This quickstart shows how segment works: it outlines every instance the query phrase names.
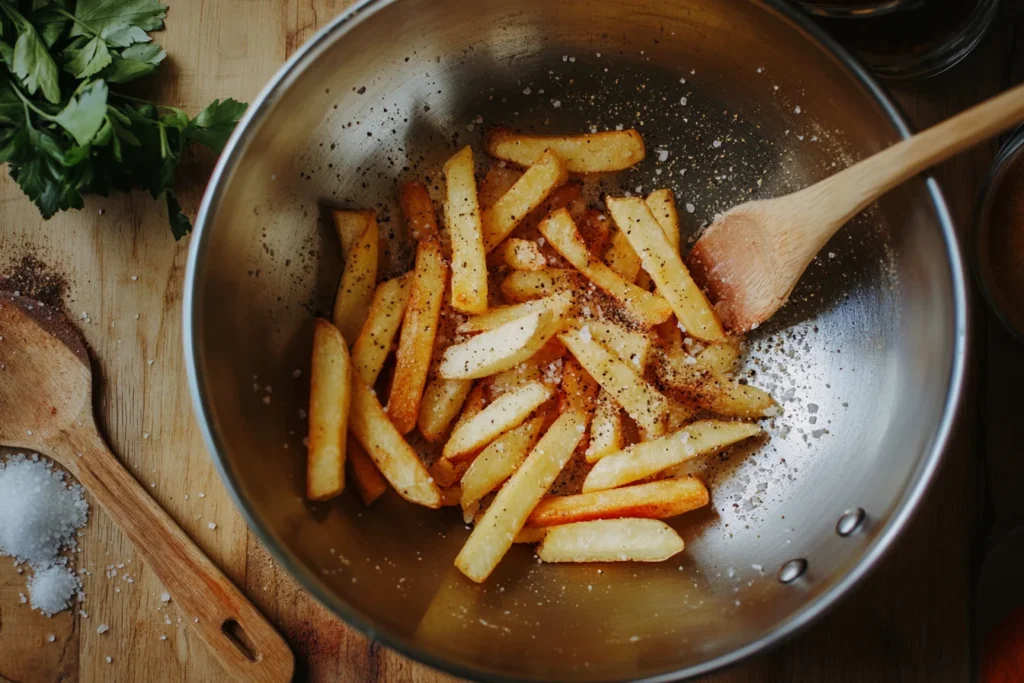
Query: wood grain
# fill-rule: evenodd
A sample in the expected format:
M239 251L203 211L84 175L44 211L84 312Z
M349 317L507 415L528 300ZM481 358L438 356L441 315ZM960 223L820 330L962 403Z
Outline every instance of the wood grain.
M181 296L186 244L173 242L162 208L142 193L87 201L85 209L44 221L4 173L0 179L0 266L31 252L71 278L70 310L76 317L85 310L93 322L81 325L100 369L96 406L102 429L128 469L167 511L284 634L296 653L298 681L452 681L379 646L331 616L288 577L248 531L220 483L198 433L186 387L181 345ZM899 544L875 573L827 617L788 644L704 680L723 683L963 681L969 679L969 612L971 537L977 530L977 433L982 410L964 412L958 431L934 486ZM73 564L92 573L82 576L88 598L81 608L87 615L64 613L50 620L18 603L25 581L7 561L0 561L0 680L54 683L58 681L222 683L220 665L184 627L177 606L160 603L161 584L95 504ZM175 0L168 16L168 30L158 38L169 54L167 72L149 93L193 113L214 97L230 96L250 102L275 69L319 28L350 4L349 0ZM898 99L917 128L934 123L1013 84L1011 65L1024 62L1024 47L1018 43L1022 17L1018 3L1004 2L1000 19L977 52L956 69L919 87L895 86ZM1018 384L1001 368L1021 361L1021 352L999 331L987 336L984 313L975 316L975 357L985 356L986 373L969 386L968 407L984 381L992 421L1011 417ZM969 226L975 197L995 147L989 145L941 166L937 173L961 230ZM210 159L200 156L182 174L192 180L180 195L186 212L195 213ZM1002 479L996 492L1006 519L1019 522L1019 488ZM992 439L991 448L1020 448L1006 427ZM96 632L101 622L111 627L104 635Z

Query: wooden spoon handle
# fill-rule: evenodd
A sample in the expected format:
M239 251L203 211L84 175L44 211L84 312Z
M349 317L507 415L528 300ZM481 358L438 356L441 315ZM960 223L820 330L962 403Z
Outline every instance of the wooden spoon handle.
M293 679L294 659L289 647L273 627L122 466L106 445L91 421L83 419L78 423L82 426L65 433L62 440L52 446L63 450L61 461L77 466L69 468L120 528L124 531L166 588L197 634L210 648L235 680L262 683L284 683Z
M828 237L855 215L891 189L917 174L999 133L1024 119L1024 85L1020 85L887 148L794 195L815 194L820 201L819 206L829 207L828 225L821 225L822 229L829 229Z

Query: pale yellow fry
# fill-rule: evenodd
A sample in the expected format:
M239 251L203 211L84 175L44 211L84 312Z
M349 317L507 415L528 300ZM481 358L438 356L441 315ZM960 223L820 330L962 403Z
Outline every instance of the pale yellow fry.
M401 434L406 434L416 427L420 404L431 362L445 287L447 272L440 243L437 238L428 238L418 243L415 269L413 273L409 299L404 315L391 390L388 402L388 414Z
M552 396L552 390L542 383L532 382L508 392L497 398L489 405L470 419L458 425L453 431L443 450L443 457L454 460L464 459L503 433L519 425L539 406Z
M468 578L479 583L487 578L508 550L530 514L566 465L582 437L585 428L582 416L570 411L559 416L534 447L526 459L498 492L494 500L474 529L456 559L455 564Z
M452 247L452 306L461 312L476 314L484 312L487 308L488 293L486 257L482 235L481 216L478 204L472 149L467 145L447 161L443 168L446 181L445 216Z
M666 431L670 433L677 431L685 426L692 421L697 411L689 405L679 400L672 397L668 397L668 408L666 420Z
M515 270L541 270L547 266L547 261L536 242L524 239L510 237L504 240L496 250L504 264Z
M615 226L612 231L603 255L604 262L615 272L630 282L635 282L640 273L641 263L640 258L636 253L625 234Z
M620 359L629 364L639 373L643 372L647 364L649 352L651 347L651 337L643 332L632 330L619 323L607 320L592 320L586 323L593 338L617 355Z
M735 343L720 343L708 345L698 356L698 363L706 367L721 376L727 376L733 374L739 355L739 346Z
M680 248L680 229L677 209L672 191L668 188L655 190L646 199L646 204L662 229L668 241L677 253Z
M485 210L491 206L513 186L522 175L522 171L502 165L503 162L491 167L479 184L478 191L478 200L481 210Z
M451 423L459 413L465 400L472 388L473 380L451 380L435 377L427 386L422 397L418 422L419 431L426 440L432 443L441 438Z
M641 259L644 268L656 283L659 293L669 301L677 318L689 334L704 341L724 341L727 337L714 309L703 292L692 279L677 250L673 249L660 226L643 200L635 197L627 198L607 197L606 203L615 222L625 234Z
M528 359L543 347L553 336L564 328L566 319L556 316L551 309L544 309L511 321L489 331L481 333L462 343L447 347L439 367L439 375L451 379L469 379L486 377L508 369Z
M552 526L599 519L632 518L645 518L662 519L676 516L706 505L710 500L707 488L700 480L692 477L682 477L593 492L546 498L535 508L528 519L527 524L532 527Z
M564 291L539 299L535 299L512 305L495 307L490 309L485 313L467 318L458 328L458 332L463 334L487 331L509 322L538 311L548 309L555 311L561 317L567 312L573 301L572 292Z
M356 241L363 233L375 218L375 212L371 210L335 210L332 214L338 236L341 244L343 256L346 260Z
M693 405L725 416L736 417L765 417L777 414L780 408L768 393L758 388L737 382L720 375L711 368L711 361L719 359L711 358L702 361L703 353L694 359L680 349L664 352L656 365L656 372L661 382L672 389L680 398Z
M334 322L348 343L353 344L359 334L367 317L376 284L378 264L378 229L376 220L372 216L365 229L346 254L345 266L337 292L334 308Z
M530 382L543 381L543 377L536 356L513 367L494 375L487 380L489 393L492 397L496 397Z
M489 208L483 214L481 219L485 251L490 252L500 244L528 214L541 205L551 192L557 187L565 183L568 178L568 171L559 157L549 149L543 153L533 165L518 179L516 183Z
M370 505L386 491L388 486L387 480L383 476L372 460L350 433L347 439L347 463L352 479L361 498L366 506Z
M542 136L519 133L503 128L491 130L484 142L485 150L492 156L524 166L530 166L537 162L546 150L553 150L563 160L569 172L580 173L605 172L623 170L632 166L644 158L645 150L642 137L637 130L611 131L572 136Z
M434 237L438 235L438 228L434 206L426 187L420 181L414 181L401 184L399 191L399 202L412 238L417 241L429 237Z
M562 334L559 338L587 371L619 404L628 414L650 434L658 436L664 433L667 399L645 380L632 368L599 343L579 330Z
M537 555L543 562L609 562L620 561L661 562L684 550L684 542L677 532L659 519L631 519L627 518L582 522L549 528L537 549Z
M353 375L351 384L352 394L349 422L349 429L396 491L406 500L435 509L441 506L440 491L416 453L394 426L380 404L373 390L358 377Z
M626 312L639 321L649 325L657 324L667 319L672 313L672 309L665 299L642 289L625 279L602 262L592 259L568 211L563 208L554 212L541 221L539 228L548 241L564 258L587 278L622 304Z
M592 463L611 453L617 452L623 448L624 442L621 408L608 392L602 389L598 396L590 428L590 440L585 455L587 462Z
M539 436L544 423L545 417L538 417L527 421L502 435L486 447L473 461L461 479L461 504L464 510L468 510L510 477L525 458Z
M575 358L568 358L562 365L559 400L559 411L573 410L583 416L585 423L589 424L600 388L596 382Z
M654 440L636 444L616 453L607 455L596 463L584 481L583 492L613 488L641 480L691 459L720 449L760 433L762 429L756 424L715 420L706 420L696 422L678 431Z
M345 485L344 469L346 454L345 442L350 404L349 384L351 375L351 368L347 345L339 330L325 320L318 318L315 322L311 374L307 471L307 497L312 500L326 500L341 494Z
M513 271L506 276L500 287L501 292L506 300L517 303L548 296L572 289L580 284L577 273L570 269L549 268L544 270L532 271Z
M377 288L372 300L367 318L360 333L353 346L351 355L353 368L367 384L374 385L387 357L400 327L409 298L412 278L409 273L381 283Z

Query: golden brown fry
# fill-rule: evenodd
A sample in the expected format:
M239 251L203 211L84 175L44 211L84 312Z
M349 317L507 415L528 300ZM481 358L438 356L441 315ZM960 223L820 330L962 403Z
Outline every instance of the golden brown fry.
M441 438L454 418L458 415L473 385L472 380L447 380L436 376L427 386L422 397L418 422L420 432L427 441L432 443Z
M416 453L394 426L379 402L373 390L354 374L351 381L352 393L349 421L349 429L396 491L407 500L427 507L438 508L441 503L440 491Z
M446 280L447 271L439 241L433 237L419 242L409 301L404 316L391 391L388 402L388 414L400 433L405 435L416 426L420 404L431 362Z
M641 261L624 233L618 227L613 227L609 235L607 246L603 254L603 260L609 267L629 282L635 282L641 272Z
M535 164L531 165L517 182L488 209L482 214L482 228L485 251L489 252L496 248L516 227L527 215L542 204L555 188L565 183L568 177L568 171L559 157L549 150L544 152Z
M439 375L451 379L469 379L486 377L508 369L528 359L538 351L556 334L564 328L566 320L556 315L552 309L546 308L508 322L489 331L481 333L462 343L450 346L445 352L439 367Z
M501 483L508 479L525 458L539 436L544 424L544 417L537 417L527 421L497 438L482 451L472 462L461 479L462 498L461 503L464 510L468 510L478 503L483 497L499 487Z
M615 222L628 238L635 251L640 257L644 268L655 282L659 292L670 303L677 318L686 329L687 333L704 341L724 341L728 338L714 309L703 292L692 279L678 252L673 249L657 221L644 201L637 197L623 198L608 197L605 201Z
M504 240L496 251L502 262L509 267L515 270L539 270L547 267L547 261L536 242L511 237Z
M644 479L696 457L713 452L760 433L762 429L756 424L715 420L705 420L696 422L681 430L654 440L635 444L617 453L609 454L597 462L584 481L583 492L614 488Z
M547 533L548 529L543 527L537 528L525 527L518 532L515 537L513 543L518 544L534 544L539 543L543 540Z
M625 311L639 322L652 325L662 322L672 314L672 309L667 301L661 297L641 289L622 277L602 262L592 259L567 210L561 208L540 222L540 229L549 242L563 257L592 282L621 303Z
M579 224L579 230L582 238L590 254L604 254L607 245L611 234L612 222L609 217L598 211L588 208L584 213Z
M726 377L733 373L739 356L739 348L737 343L721 343L708 345L698 356L698 364L706 367L721 376Z
M646 198L646 204L662 229L669 243L678 254L680 247L680 231L678 215L673 193L670 189L657 189Z
M643 139L636 130L611 131L573 136L542 136L519 133L503 128L495 128L487 135L484 142L485 149L492 156L523 166L530 166L537 162L545 151L552 150L560 156L571 173L587 173L617 171L626 169L641 161L645 155Z
M501 395L479 413L457 426L443 449L443 457L456 461L468 458L485 445L503 433L521 424L532 412L552 395L552 390L542 383L532 382Z
M541 299L535 299L508 306L493 307L483 314L469 317L458 328L459 333L471 333L488 331L513 320L519 319L526 315L550 308L560 317L564 316L573 302L573 296L571 292L560 292Z
M347 259L356 241L365 231L372 221L375 221L375 212L371 210L359 210L355 211L343 210L332 211L332 215L342 248L343 259Z
M375 218L371 217L364 230L355 241L345 256L345 266L337 292L334 308L334 322L349 345L354 343L362 328L367 317L376 285L378 262L378 227Z
M478 186L478 199L481 210L485 210L490 207L516 183L523 174L520 170L505 166L501 162L490 168Z
M608 392L602 389L598 395L590 429L590 440L584 455L588 463L594 463L604 456L622 449L624 444L624 439L621 408Z
M587 327L558 336L589 374L650 434L658 436L664 433L666 412L668 407L666 398L647 382L632 368L587 334Z
M347 439L347 462L352 478L360 497L366 506L370 505L386 491L388 487L387 481L380 472L372 460L366 453L355 438L350 434Z
M412 278L409 273L381 283L374 294L366 321L352 348L351 356L353 368L366 383L373 386L388 355L403 318L409 298Z
M445 215L452 246L452 307L461 312L475 314L484 312L487 308L488 294L486 256L481 225L481 216L478 203L472 149L467 145L444 164L446 183Z
M438 236L438 228L435 209L426 187L419 180L401 184L399 191L399 200L402 212L405 217L411 238L417 242L423 239Z
M642 374L647 364L651 343L650 336L642 332L628 328L622 324L608 320L590 320L587 325L593 338L634 368L638 374Z
M710 500L707 488L700 480L692 477L668 479L614 489L571 495L550 497L541 501L528 518L527 524L531 527L552 526L599 519L613 519L626 517L663 519L679 515L706 505Z
M530 271L513 271L505 278L500 287L502 295L509 301L517 303L548 296L572 289L581 283L577 274L574 270L549 268L544 270Z
M684 542L674 530L662 521L651 519L625 519L598 520L564 525L550 528L537 549L537 554L543 562L594 562L635 561L658 562L663 561L683 550Z
M596 382L575 358L569 358L563 363L558 401L559 411L574 410L584 417L584 421L588 424L594 411L597 397L601 387Z
M339 330L325 320L317 318L315 322L311 375L307 469L307 497L311 500L326 500L341 494L345 484L344 469L346 456L345 441L349 412L350 398L349 385L351 370L347 345Z
M721 376L711 368L711 361L718 362L720 358L710 357L702 362L703 353L697 357L688 356L682 349L671 349L659 354L655 369L659 381L674 392L678 398L692 405L729 417L767 417L778 413L778 406L768 393L760 389Z
M455 564L468 578L479 583L487 578L511 546L517 534L524 526L529 515L570 459L583 434L583 417L573 412L566 412L559 416L508 481L498 492L494 501L474 528L469 538L456 559Z

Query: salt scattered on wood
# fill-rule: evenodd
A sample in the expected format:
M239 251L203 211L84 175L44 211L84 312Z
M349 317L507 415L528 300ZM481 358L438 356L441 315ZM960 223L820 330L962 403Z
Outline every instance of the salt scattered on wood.
M80 580L67 567L59 565L53 565L45 569L38 570L28 582L29 593L33 609L37 609L47 616L51 616L68 608L73 597L81 588Z

